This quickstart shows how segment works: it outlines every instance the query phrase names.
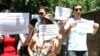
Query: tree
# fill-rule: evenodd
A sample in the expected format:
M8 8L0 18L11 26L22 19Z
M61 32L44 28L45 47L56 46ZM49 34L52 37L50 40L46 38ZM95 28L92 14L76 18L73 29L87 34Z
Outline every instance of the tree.
M33 13L31 14L37 13L38 9L41 5L46 6L48 6L50 10L51 13L54 13L56 5L57 6L61 6L65 7L72 8L72 7L74 3L78 3L82 4L83 8L83 13L85 13L93 11L100 10L100 1L98 0L0 0L1 3L4 3L9 5L7 6L11 8L8 8L12 11L17 12L28 12Z

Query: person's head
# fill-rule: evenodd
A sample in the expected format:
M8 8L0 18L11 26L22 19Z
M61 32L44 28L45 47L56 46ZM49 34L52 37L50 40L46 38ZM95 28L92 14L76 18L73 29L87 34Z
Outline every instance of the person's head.
M11 11L8 9L3 9L1 12L5 13L9 13Z
M76 17L80 17L81 15L82 8L81 4L74 4L72 10L73 8L73 16Z
M51 14L47 14L43 17L43 21L40 21L44 24L53 24L53 15Z
M41 17L45 16L48 12L49 9L47 8L49 7L41 6L39 9L38 13L40 17Z
M30 22L30 23L34 28L35 26L35 25L38 20L36 19L32 19Z

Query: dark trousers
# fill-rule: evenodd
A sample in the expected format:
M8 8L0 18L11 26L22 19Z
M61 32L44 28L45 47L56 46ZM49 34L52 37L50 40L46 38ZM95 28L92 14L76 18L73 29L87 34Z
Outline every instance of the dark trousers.
M68 51L68 56L88 56L88 52L86 51Z
M62 44L61 50L59 55L57 56L67 56L67 46Z
M21 46L21 49L19 51L19 56L29 56L28 51L28 46Z

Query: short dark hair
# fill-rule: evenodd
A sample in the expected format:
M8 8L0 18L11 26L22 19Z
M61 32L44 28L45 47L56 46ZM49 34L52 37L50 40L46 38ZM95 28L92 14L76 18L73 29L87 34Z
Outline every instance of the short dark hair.
M81 6L81 4L79 3L77 3L73 5L72 9L74 10L76 6Z
M37 21L38 23L38 20L36 19L32 19L30 22L30 23L34 28Z
M45 13L49 12L49 8L46 6L40 6L39 10L40 9L43 9L47 12Z

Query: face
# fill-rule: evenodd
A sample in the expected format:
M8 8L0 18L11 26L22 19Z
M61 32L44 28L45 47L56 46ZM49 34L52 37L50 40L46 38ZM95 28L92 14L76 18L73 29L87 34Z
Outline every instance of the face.
M79 4L78 6L75 6L73 12L74 12L74 16L81 16L81 12L82 8Z
M42 17L46 15L46 11L44 9L40 9L39 12L38 12L40 17Z

